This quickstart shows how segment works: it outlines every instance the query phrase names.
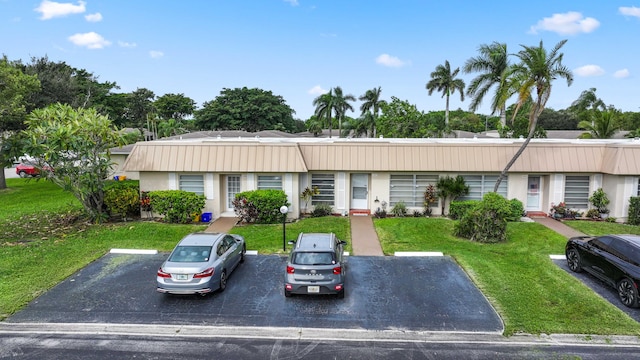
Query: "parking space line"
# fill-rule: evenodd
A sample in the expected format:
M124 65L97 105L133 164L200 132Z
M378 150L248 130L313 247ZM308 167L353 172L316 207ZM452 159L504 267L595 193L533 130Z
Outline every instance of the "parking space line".
M550 256L550 259L555 260L566 260L566 256L564 255L552 255L554 254L548 256Z

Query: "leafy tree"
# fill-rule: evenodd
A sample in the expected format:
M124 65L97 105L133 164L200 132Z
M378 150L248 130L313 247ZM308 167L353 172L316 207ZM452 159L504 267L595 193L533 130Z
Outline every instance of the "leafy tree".
M367 137L368 133L371 128L371 124L374 120L373 114L369 112L366 112L358 118L347 118L344 125L343 130L343 137L347 137L350 133L354 137Z
M312 115L305 123L306 130L311 133L316 137L322 134L323 129L322 122L322 121L318 119L315 115Z
M553 109L549 108L545 108L541 113L539 117L538 122L539 127L548 130L577 130L578 119L574 113L567 110L561 110L557 111Z
M445 120L445 126L448 126L449 120L449 103L450 95L455 93L456 89L460 94L461 101L464 101L464 92L465 84L462 79L455 79L461 69L457 68L452 71L448 60L446 60L444 65L438 65L434 71L430 74L431 80L425 85L429 95L431 96L434 91L442 92L442 97L446 97Z
M582 92L578 98L571 104L567 110L575 115L578 119L578 121L584 121L589 119L593 111L598 110L602 111L606 109L604 102L595 94L597 88L591 88Z
M622 112L619 117L621 129L626 130L634 130L640 128L640 112Z
M145 126L148 127L147 123L150 118L154 118L156 110L154 104L155 95L153 91L145 88L137 88L136 90L128 94L125 116L127 120L127 125L133 127L138 128L143 136L144 134Z
M33 157L37 166L45 177L65 190L70 192L79 200L90 219L97 222L103 221L106 217L104 206L104 186L113 163L110 159L110 149L122 144L120 134L107 117L99 114L95 109L75 109L65 104L55 104L43 109L37 109L30 114L26 122L27 128L23 133L27 140L26 153Z
M539 116L546 104L551 94L551 86L553 81L559 78L565 78L569 87L573 81L573 74L568 68L562 64L564 53L558 53L567 40L562 40L549 52L544 48L542 40L538 46L522 46L522 49L515 55L519 58L520 62L513 67L509 75L517 79L520 86L518 90L518 99L515 113L517 113L519 107L529 99L533 92L536 97L535 102L529 114L529 132L525 140L519 149L505 167L498 178L494 187L494 192L497 192L499 186L508 171L526 148L531 139L535 133Z
M116 82L106 82L102 83L98 81L98 77L84 69L77 69L63 62L53 62L46 56L40 58L32 57L30 63L23 66L25 73L37 76L41 84L39 91L32 93L29 99L33 106L30 110L37 108L43 108L51 104L58 103L68 104L74 107L95 107L101 110L105 100L112 89L118 89Z
M380 99L381 87L377 87L366 91L365 94L359 97L359 100L363 102L360 107L362 114L361 118L365 118L365 122L368 126L371 137L376 137L376 125L382 105L386 104L386 101ZM372 115L370 117L366 116L367 113Z
M18 64L9 61L5 55L0 60L0 162L2 168L10 166L13 159L21 153L17 145L19 139L14 138L15 132L24 128L24 120L26 115L28 102L31 94L39 89L40 83L35 75L28 75L22 72ZM0 171L0 189L6 189L6 182L4 171Z
M274 129L276 126L290 132L296 128L293 117L295 111L289 107L281 96L276 96L270 91L254 88L243 87L232 89L225 88L214 100L204 103L203 108L195 112L195 123L198 128L204 130L243 130L251 132Z
M407 101L403 101L393 96L391 102L382 105L382 115L378 118L377 130L378 134L385 137L396 138L418 138L423 137L427 134L426 123L426 118L424 114L417 109L415 105L411 104Z
M479 73L470 83L467 89L467 94L473 98L469 108L474 112L478 109L486 95L494 88L493 96L491 104L492 115L499 113L501 125L506 126L506 99L511 95L508 91L507 78L506 74L510 66L508 59L507 45L503 43L494 42L489 45L484 44L480 46L478 50L480 55L467 60L463 69L465 73L470 73L475 72Z
M158 133L159 137L166 137L183 134L187 132L185 128L182 126L182 122L178 120L171 118L173 119L163 120L158 123Z
M314 99L312 104L315 106L315 110L314 114L318 120L327 124L329 131L329 137L332 138L332 113L335 107L333 93L333 89L330 89L330 91L324 94L320 95Z
M171 119L182 120L186 117L193 114L195 110L195 101L181 93L177 94L168 93L155 100L154 104L160 117L165 120Z
M338 120L339 132L339 137L343 136L342 135L342 121L344 117L347 110L353 111L354 110L352 106L349 102L356 101L356 99L353 95L349 94L344 94L342 89L338 86L333 89L333 101L335 113Z
M614 108L610 108L603 111L597 109L592 111L590 120L582 120L578 125L579 128L587 130L587 132L582 134L579 138L604 139L612 138L619 129L619 125L617 119L618 111Z

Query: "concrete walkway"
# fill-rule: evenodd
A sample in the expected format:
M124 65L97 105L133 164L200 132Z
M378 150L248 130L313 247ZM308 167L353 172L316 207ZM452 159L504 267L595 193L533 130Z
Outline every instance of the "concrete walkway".
M532 220L540 224L545 226L550 229L555 231L560 234L568 238L576 236L585 236L586 234L580 232L566 225L560 221L544 216L546 217L531 217Z
M350 216L351 232L351 240L353 252L352 255L359 256L384 256L383 252L376 232L373 223L371 216L364 216L352 215Z
M236 224L239 218L233 217L219 217L213 221L204 232L219 233L228 233Z

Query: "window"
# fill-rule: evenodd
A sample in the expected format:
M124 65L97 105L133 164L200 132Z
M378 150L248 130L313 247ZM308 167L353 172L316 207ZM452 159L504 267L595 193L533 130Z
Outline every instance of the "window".
M276 190L282 190L282 176L272 175L259 175L258 178L258 189L261 190L271 189Z
M199 195L204 195L204 175L179 175L179 189L185 191L193 192Z
M319 194L312 196L312 205L324 204L333 206L335 202L335 181L334 174L311 174L311 183L312 189L318 188Z
M588 202L589 194L589 176L566 176L565 181L565 190L564 201L567 208L578 209L584 209L588 208L589 200Z
M392 174L390 177L390 206L393 206L402 200L407 207L424 207L424 192L429 184L435 185L438 180L438 175L430 175ZM431 206L438 206L438 204L436 203Z
M468 195L459 198L458 200L481 200L484 195L489 192L493 192L496 183L499 176L495 175L463 175L466 185L469 186L469 191ZM497 193L507 198L508 192L508 175L500 183Z
M638 180L638 184L636 196L640 196L640 177Z

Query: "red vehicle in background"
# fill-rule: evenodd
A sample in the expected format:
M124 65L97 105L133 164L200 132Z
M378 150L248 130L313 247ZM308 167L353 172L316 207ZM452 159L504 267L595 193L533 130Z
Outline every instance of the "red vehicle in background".
M30 177L34 177L39 176L39 171L34 165L22 163L16 166L16 172L19 176L23 178Z

